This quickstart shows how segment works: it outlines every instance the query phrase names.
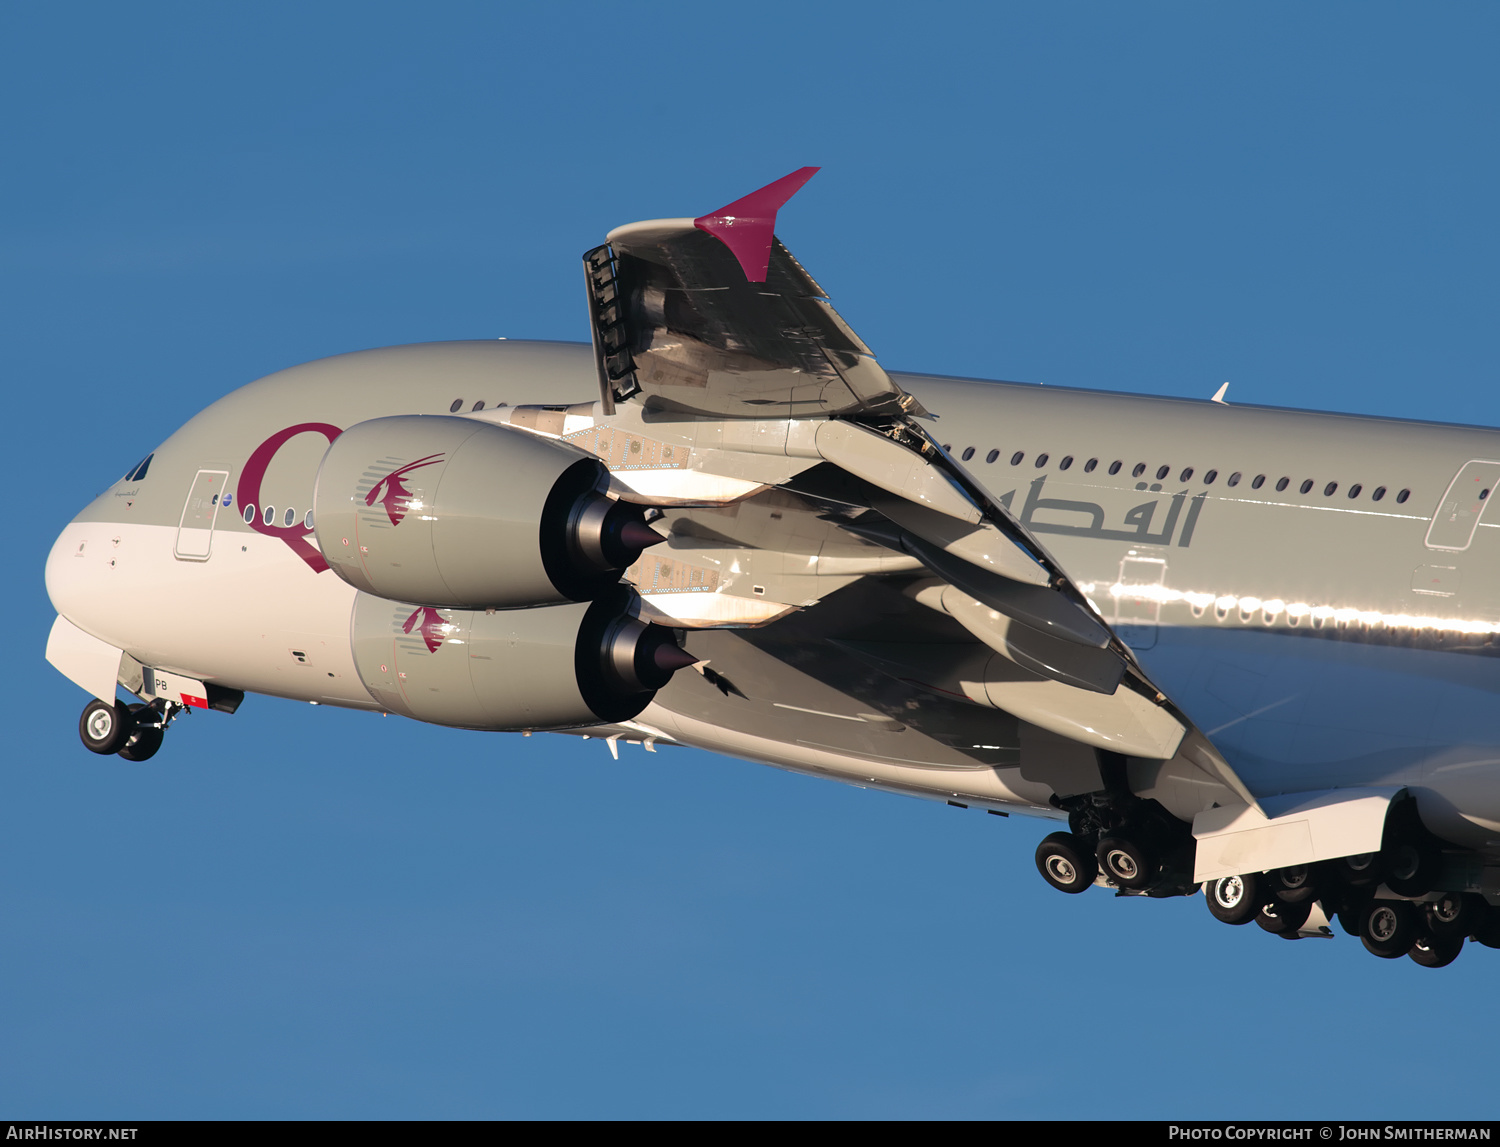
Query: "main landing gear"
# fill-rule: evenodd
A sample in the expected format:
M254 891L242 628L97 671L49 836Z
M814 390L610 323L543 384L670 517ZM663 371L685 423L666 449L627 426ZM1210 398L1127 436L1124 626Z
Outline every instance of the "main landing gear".
M1452 848L1426 830L1418 817L1414 799L1405 799L1390 807L1380 852L1218 878L1201 886L1209 912L1222 923L1242 926L1254 920L1261 930L1288 940L1330 935L1333 920L1378 958L1397 959L1405 955L1420 966L1435 968L1453 963L1469 940L1486 947L1500 948L1500 909L1477 893L1443 888L1444 883L1461 883L1460 866L1450 866ZM1035 859L1040 874L1052 888L1075 895L1098 883L1114 887L1119 895L1175 896L1193 894L1199 887L1192 882L1194 843L1186 825L1168 814L1158 803L1135 796L1126 785L1124 759L1101 752L1099 766L1105 790L1052 802L1069 813L1070 831L1050 833L1038 846Z
M142 762L152 757L162 745L166 728L184 710L183 706L159 699L149 704L137 703L128 705L116 700L111 705L95 698L86 706L80 718L79 733L84 746L92 752L102 755L116 755L133 762Z
M1191 879L1192 839L1187 826L1170 815L1158 803L1135 796L1128 788L1125 759L1116 753L1100 752L1099 768L1105 787L1102 791L1054 802L1069 812L1070 832L1053 833L1040 842L1035 859L1040 874L1052 887L1067 893L1080 893L1101 878L1123 893L1165 896L1184 894L1194 889Z
M1420 825L1413 800L1392 807L1382 850L1320 863L1226 877L1208 882L1203 888L1210 913L1223 922L1240 925L1252 918L1267 931L1289 938L1328 932L1313 926L1335 918L1346 933L1358 937L1367 951L1383 960L1407 956L1420 966L1438 968L1454 962L1469 939L1488 947L1500 947L1500 911L1476 893L1441 889L1444 868L1443 845Z

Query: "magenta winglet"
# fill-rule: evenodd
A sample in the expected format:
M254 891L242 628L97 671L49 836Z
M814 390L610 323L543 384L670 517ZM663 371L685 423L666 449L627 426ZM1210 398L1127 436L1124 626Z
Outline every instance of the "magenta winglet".
M820 168L804 167L707 215L694 220L694 226L721 240L735 256L750 282L766 282L777 212Z

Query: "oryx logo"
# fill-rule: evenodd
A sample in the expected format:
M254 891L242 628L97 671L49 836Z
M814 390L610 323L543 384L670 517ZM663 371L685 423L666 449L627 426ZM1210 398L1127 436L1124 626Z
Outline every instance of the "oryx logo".
M420 634L430 653L435 653L443 642L448 625L436 609L429 607L420 607L409 616L402 626L402 631L410 635L414 630Z
M404 476L416 469L439 463L444 457L444 453L438 453L414 461L384 476L374 485L365 498L366 505L372 507L379 503L383 505L392 526L398 526L411 509L412 494L403 481Z

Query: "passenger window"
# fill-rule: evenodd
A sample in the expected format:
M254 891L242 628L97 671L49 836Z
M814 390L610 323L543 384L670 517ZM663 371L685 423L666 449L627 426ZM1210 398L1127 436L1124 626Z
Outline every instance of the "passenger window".
M1332 496L1337 490L1338 486L1338 482L1330 482L1325 487L1323 492L1325 497L1328 496Z
M1085 464L1083 468L1085 473L1092 473L1097 467L1099 461L1095 458L1090 458Z
M1184 482L1190 481L1193 475L1194 471L1192 467L1186 467L1181 473L1179 481Z
M1314 484L1312 479L1307 479L1302 482L1299 488L1299 492L1304 495L1310 492Z
M285 511L283 519L283 523L285 527L290 527L295 523L297 516L294 509L289 507Z
M1279 492L1284 491L1290 485L1290 479L1287 477L1283 477L1276 482L1275 489Z
M988 452L985 459L986 463L994 463L997 459L999 455L998 449L993 449Z
M1262 474L1256 476L1251 483L1253 489L1258 489L1262 487L1266 480L1266 476Z
M1049 454L1043 453L1037 457L1035 464L1036 468L1041 468L1045 466L1049 458Z
M1112 476L1118 474L1123 465L1122 461L1118 461L1113 462L1108 469L1108 474Z
M450 413L455 413L459 411L463 405L463 401L460 397L453 400L450 406Z
M1409 489L1403 489L1398 494L1396 498L1397 503L1403 503L1408 500L1411 492Z
M303 524L306 529L311 530L314 528L314 515L313 510L309 509L306 513L303 520Z
M1147 466L1143 463L1139 463L1132 469L1132 477L1139 478L1144 472Z
M1382 500L1386 493L1386 488L1382 486L1377 488L1372 495L1372 501L1378 502L1378 501Z
M1065 471L1070 468L1074 460L1072 456L1065 456L1059 464L1059 469Z
M975 447L969 446L963 452L961 458L962 461L967 461L971 459L975 452Z
M1158 468L1156 475L1156 479L1159 481L1166 479L1170 472L1170 465L1163 465Z
M1214 483L1218 475L1217 471L1212 469L1206 473L1203 480L1206 485L1210 485Z
M1024 452L1020 451L1016 451L1012 456L1009 463L1013 466L1019 465L1024 460Z
M252 525L256 519L258 511L256 506L252 503L245 505L243 512L244 521L248 525Z
M473 412L478 412L484 410L486 405L484 400L477 400L472 407Z
M1230 487L1234 487L1238 485L1241 480L1242 476L1240 472L1234 472L1227 481L1227 485Z
M276 512L274 506L265 506L263 514L263 521L265 525L269 526L273 524L275 520Z
M1362 490L1362 485L1356 482L1349 490L1347 495L1350 499L1354 499L1358 497Z

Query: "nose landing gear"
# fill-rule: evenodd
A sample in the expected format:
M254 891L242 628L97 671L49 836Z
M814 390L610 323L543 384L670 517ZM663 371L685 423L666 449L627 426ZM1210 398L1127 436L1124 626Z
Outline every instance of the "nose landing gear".
M80 718L79 733L84 746L96 754L107 755L116 754L127 761L142 762L151 758L161 747L166 729L178 715L186 710L183 706L159 699L149 704L136 703L128 706L119 701L109 704L94 698L85 708Z

